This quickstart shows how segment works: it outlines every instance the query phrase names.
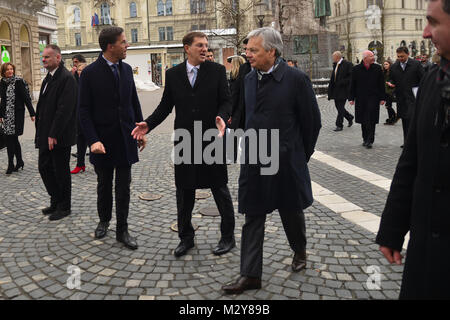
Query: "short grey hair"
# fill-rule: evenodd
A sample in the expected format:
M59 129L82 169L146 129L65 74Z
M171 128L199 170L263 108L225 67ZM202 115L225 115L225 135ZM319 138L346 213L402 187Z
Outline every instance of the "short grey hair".
M283 43L281 35L278 31L273 28L269 27L265 27L257 29L250 32L247 37L249 39L255 37L262 37L262 45L266 51L273 49L275 49L275 53L276 57L281 56L283 49Z

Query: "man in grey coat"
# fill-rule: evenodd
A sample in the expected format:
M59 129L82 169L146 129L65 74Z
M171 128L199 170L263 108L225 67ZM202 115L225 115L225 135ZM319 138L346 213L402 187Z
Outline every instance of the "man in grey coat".
M222 288L228 294L239 294L246 290L260 288L262 275L264 228L267 215L278 209L291 248L295 252L292 264L293 271L297 272L306 267L306 239L305 220L303 210L313 203L311 184L307 163L313 153L321 126L320 113L311 83L307 76L300 69L291 68L280 58L283 45L280 33L274 29L265 27L252 31L248 36L247 56L253 69L245 78L245 119L244 154L239 181L239 212L245 214L245 222L242 231L240 278L235 282ZM275 163L268 165L260 153L255 164L249 160L255 156L254 151L258 145L260 152L264 144L270 152L273 159L279 160L272 172L265 171ZM270 138L263 139L260 134L266 129ZM250 132L256 133L258 141L252 140Z

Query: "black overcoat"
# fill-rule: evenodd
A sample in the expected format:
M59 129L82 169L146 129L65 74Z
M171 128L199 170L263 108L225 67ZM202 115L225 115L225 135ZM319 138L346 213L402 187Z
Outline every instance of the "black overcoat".
M76 81L70 71L66 69L62 61L51 79L47 84L45 92L43 93L46 84L44 81L41 87L39 99L36 110L36 132L35 143L37 148L48 148L48 138L51 137L57 140L55 148L73 146L76 142L76 116L77 94L77 86Z
M339 66L337 73L335 78L335 71L337 63L333 63L333 70L330 79L328 89L328 100L334 99L335 100L347 100L349 96L350 90L351 78L353 65L350 61L343 60Z
M441 146L442 113L438 116L441 103L441 93L436 81L438 66L433 66L423 79L419 90L417 104L403 151L398 163L381 221L380 227L376 240L378 244L401 251L406 233L410 230L410 240L408 245L401 289L400 298L407 299L437 299L441 298L450 299L450 201L450 148Z
M403 70L399 61L393 64L391 68L389 81L395 85L395 93L397 100L397 113L399 117L407 119L411 118L415 104L415 97L412 90L413 87L418 87L421 80L425 72L420 62L412 59L408 59L405 70Z
M90 153L90 161L94 166L111 167L129 166L139 161L137 142L130 134L135 127L135 123L143 120L141 109L135 85L131 66L123 61L119 61L120 82L118 86L111 68L103 57L101 53L96 61L86 67L81 74L80 80L79 101L78 111L79 115L79 122L87 142L89 146L99 141L104 145L106 154L98 154Z
M310 79L299 69L289 67L283 60L270 75L258 85L258 79L256 70L251 71L245 78L246 132L250 129L279 129L279 165L278 172L273 175L261 175L261 168L271 166L261 164L262 160L255 164L249 164L249 140L246 141L245 150L245 161L241 166L239 181L239 213L254 215L267 214L276 209L297 210L306 208L311 205L313 201L310 176L307 163L313 153L321 126L320 113ZM276 152L275 146L269 144L267 149Z
M380 102L386 99L384 77L381 66L376 64L371 64L368 70L362 61L361 63L353 67L350 91L350 96L349 101L355 101L355 119L356 123L367 124L376 124L379 122Z
M36 115L31 100L30 93L26 90L25 85L23 79L17 79L15 85L15 109L14 111L15 115L14 119L15 127L15 134L19 136L23 134L24 127L25 107L26 106L31 117ZM0 82L0 96L1 100L0 107L0 118L5 118L6 106L6 97L7 85L3 78Z
M239 128L244 129L245 125L245 104L244 83L245 77L251 70L251 66L248 61L240 66L238 76L236 80L232 82L231 88L232 104L232 119L231 123L229 127L233 129L237 129Z
M193 140L202 138L194 135L194 121L202 126L202 137L206 130L216 128L215 118L219 115L226 123L231 114L231 102L225 67L214 62L206 61L201 65L193 88L189 82L186 67L186 61L166 71L166 80L163 95L160 103L156 109L146 120L150 131L160 124L172 112L174 105L176 113L174 124L174 129L186 129L191 135L191 159L190 163L175 164L175 183L177 188L185 189L210 188L222 187L228 183L227 169L225 160L218 164L207 164L201 158L201 163L195 165L194 158L195 153ZM205 141L202 145L202 152L209 143Z

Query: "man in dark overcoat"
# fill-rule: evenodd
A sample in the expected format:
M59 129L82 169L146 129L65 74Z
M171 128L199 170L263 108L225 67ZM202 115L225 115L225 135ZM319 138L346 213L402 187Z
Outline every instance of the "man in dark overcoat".
M239 212L245 214L245 222L242 231L240 276L237 281L222 288L227 294L239 294L246 290L261 288L263 257L264 227L267 215L278 209L290 245L295 254L292 263L292 271L297 272L306 267L306 233L304 211L313 201L310 177L307 164L314 150L321 126L320 113L311 83L307 76L298 69L289 67L280 57L283 47L281 35L275 29L266 27L254 30L248 36L247 56L253 69L245 78L246 134L254 131L258 134L265 130L269 130L269 135L279 133L278 139L273 144L270 137L265 142L272 155L278 154L278 169L268 174L262 172L269 166L259 159L256 164L250 163L251 153L255 152L257 144L261 149L262 140L256 141L245 138L245 158L241 166L239 181Z
M336 121L336 128L333 130L337 132L343 130L343 123L344 117L348 122L348 127L352 127L354 116L349 113L344 107L349 96L353 64L343 58L341 51L337 51L332 54L333 64L333 70L330 79L328 89L328 100L334 100L336 108L338 113Z
M36 114L36 129L35 144L39 151L38 165L40 174L47 191L51 198L49 207L42 210L45 215L49 215L49 220L59 220L71 214L71 180L69 164L71 146L76 143L76 120L77 86L76 80L65 67L61 57L61 49L57 46L52 44L45 47L42 56L44 66L48 71L41 87Z
M133 77L131 66L122 61L126 56L128 45L123 29L119 27L109 27L102 30L99 37L99 43L102 51L97 60L84 69L80 78L79 120L83 133L90 148L90 161L94 166L98 181L97 192L98 196L97 207L100 221L95 231L95 238L100 239L106 236L112 215L113 197L112 192L114 171L115 175L116 225L116 240L122 243L128 248L134 250L138 248L137 240L129 234L127 221L129 212L131 173L132 164L138 162L138 147L136 141L130 136L135 123L143 119L140 105ZM138 141L143 150L146 141Z
M423 33L424 38L431 39L441 57L441 64L433 66L421 81L416 105L407 139L396 169L376 239L381 251L390 263L402 264L401 253L405 235L410 231L410 238L407 248L407 252L400 294L400 299L450 299L450 184L450 28L450 0L433 0L428 2L427 18L429 22Z
M361 124L363 140L363 145L370 150L374 142L376 125L379 121L380 102L383 106L385 102L385 90L384 77L381 66L375 63L375 58L372 51L367 50L363 52L363 59L361 63L353 67L350 94L350 104L355 106L355 121Z
M177 257L185 255L194 245L194 231L191 221L196 189L210 188L222 219L221 224L221 238L213 253L217 255L225 254L235 246L234 229L235 224L234 211L230 193L227 185L228 181L227 170L225 159L221 159L220 163L207 164L201 156L207 145L204 141L196 151L195 140L201 139L205 132L210 129L219 128L221 138L225 131L225 124L231 113L231 104L226 75L225 67L214 62L206 61L206 54L208 47L207 35L200 32L191 32L183 37L183 44L188 58L182 63L166 71L166 81L162 100L154 112L143 123L138 123L133 133L134 137L139 139L159 125L171 112L175 105L176 115L174 126L176 133L186 131L190 134L191 140L190 150L182 150L191 154L190 160L179 162L175 158L175 177L178 220L178 231L180 242L173 254ZM196 126L202 130L195 130ZM201 161L196 161L197 156Z
M416 100L417 89L418 89L420 81L425 72L420 62L416 60L409 58L409 49L406 47L399 47L397 50L397 56L398 60L393 64L390 70L388 85L394 88L397 101L397 111L398 117L402 119L402 124L404 139L405 142Z

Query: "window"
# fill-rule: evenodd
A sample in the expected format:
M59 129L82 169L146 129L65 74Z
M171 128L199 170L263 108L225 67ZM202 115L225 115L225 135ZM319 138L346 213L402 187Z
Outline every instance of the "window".
M206 11L206 0L199 0L199 13L205 13Z
M167 35L167 39L168 41L172 41L173 39L173 27L166 27Z
M419 19L419 30L423 30L423 20L421 19Z
M111 23L110 11L110 7L109 4L105 3L102 3L101 6L101 24L105 24L110 25Z
M80 23L81 19L81 15L80 8L76 7L74 10L74 23Z
M206 30L206 24L201 24L199 27L200 30Z
M341 14L341 5L339 2L337 5L337 15L340 16Z
M82 45L81 38L81 33L75 33L75 44L76 46L80 46Z
M159 41L165 41L165 27L160 27L158 28L159 34Z
M131 30L131 42L133 43L137 43L138 41L138 29L134 29L136 28L132 29Z
M405 8L405 0L402 0L402 4L401 8Z
M381 0L367 0L367 7L371 6L372 5L376 5L381 8L382 8L383 4L383 1Z
M194 14L199 13L198 10L199 0L190 0L190 8L191 14Z
M137 9L136 4L135 2L131 2L130 5L130 17L132 18L137 17Z
M162 0L159 0L157 3L157 12L158 16L164 16L165 8L164 4Z
M191 27L191 31L199 30L198 25L192 25Z
M406 26L405 18L402 18L401 21L402 29L405 30L405 24Z
M167 0L165 5L165 9L166 15L172 15L173 10L172 9L172 0Z

